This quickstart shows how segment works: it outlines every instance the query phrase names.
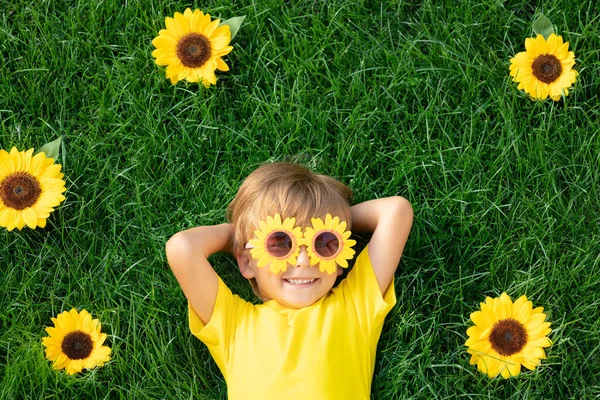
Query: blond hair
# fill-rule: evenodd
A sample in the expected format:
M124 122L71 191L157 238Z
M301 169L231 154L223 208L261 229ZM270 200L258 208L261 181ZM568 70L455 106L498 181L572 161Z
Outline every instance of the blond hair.
M316 217L324 219L327 213L337 216L351 227L350 206L352 199L352 191L347 186L335 179L325 175L317 174L300 165L287 162L276 162L261 166L252 172L244 181L237 192L236 196L227 208L227 219L234 227L234 238L233 249L235 254L243 250L246 243L254 236L254 232L258 227L260 221L265 221L267 216L273 216L278 212L282 218L292 217L296 218L296 226L306 227L311 225L311 218ZM255 282L251 281L254 292L260 297Z

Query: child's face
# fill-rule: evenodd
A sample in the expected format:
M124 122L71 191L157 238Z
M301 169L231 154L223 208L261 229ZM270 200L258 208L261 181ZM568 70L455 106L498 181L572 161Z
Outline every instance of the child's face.
M303 308L311 305L329 293L335 283L337 276L341 275L342 270L339 266L336 273L330 273L320 271L319 264L309 265L309 258L306 251L306 246L300 246L300 252L295 265L288 264L285 272L271 273L269 265L260 268L256 267L258 262L250 257L247 259L248 265L246 269L241 268L243 276L248 279L255 278L260 293L266 300L274 300L284 306L292 308Z

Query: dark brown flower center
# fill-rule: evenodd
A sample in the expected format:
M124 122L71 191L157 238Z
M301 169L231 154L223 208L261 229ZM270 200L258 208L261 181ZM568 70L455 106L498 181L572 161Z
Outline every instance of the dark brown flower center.
M493 349L503 356L509 356L518 352L527 344L528 336L524 326L519 322L513 319L506 319L497 322L492 329L489 339Z
M81 331L74 331L67 334L62 341L61 348L64 354L65 354L72 360L86 359L91 353L93 349L93 343L90 335Z
M536 58L535 59L532 64L532 72L535 77L539 80L543 82L548 84L554 82L561 76L562 72L562 66L559 60L555 56L546 54L545 55L541 55Z
M191 68L197 68L202 66L210 59L212 52L210 42L204 35L197 33L189 33L178 41L176 49L177 55L184 66Z
M0 198L5 206L18 210L22 210L32 206L35 204L42 192L40 184L37 178L26 172L15 172L5 177L0 183Z

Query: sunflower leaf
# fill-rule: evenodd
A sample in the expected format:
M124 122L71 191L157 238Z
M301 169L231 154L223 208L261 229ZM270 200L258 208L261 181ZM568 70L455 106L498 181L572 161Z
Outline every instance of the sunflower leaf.
M536 35L540 34L547 40L550 35L554 33L554 29L551 20L544 15L545 14L540 14L538 18L533 22L532 27Z
M229 25L231 33L231 39L233 39L235 35L236 35L240 28L242 23L246 16L244 15L245 16L235 17L231 18L220 23L219 26L225 25Z
M59 159L58 158L62 137L59 137L59 138L51 142L47 143L42 146L36 151L35 150L35 154L42 152L44 152L47 158L51 158L55 160Z

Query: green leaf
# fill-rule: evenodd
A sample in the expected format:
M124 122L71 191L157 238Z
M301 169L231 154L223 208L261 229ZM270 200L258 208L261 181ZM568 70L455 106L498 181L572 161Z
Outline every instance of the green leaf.
M220 23L219 26L225 25L229 25L231 32L231 38L232 40L239 30L242 23L246 16L244 15L245 16L235 17L231 18Z
M541 13L538 18L532 23L533 30L536 34L540 34L547 40L550 35L554 33L554 29L551 20Z
M60 147L62 139L62 137L59 137L59 138L51 142L45 144L38 149L34 154L41 153L39 152L44 152L47 158L51 158L55 160L55 161L58 159Z

